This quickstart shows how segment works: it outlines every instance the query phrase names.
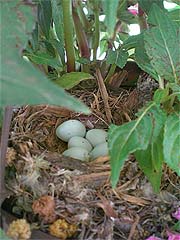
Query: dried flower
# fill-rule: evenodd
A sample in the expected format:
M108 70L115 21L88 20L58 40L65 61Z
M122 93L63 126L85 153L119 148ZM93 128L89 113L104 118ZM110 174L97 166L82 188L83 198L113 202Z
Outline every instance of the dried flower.
M30 225L29 225L25 219L20 219L13 221L9 226L9 227L6 234L7 234L7 236L14 240L25 240L30 239L31 235Z
M179 208L175 211L177 212L172 213L172 216L178 220L180 220L180 208Z
M51 223L55 220L56 216L55 211L55 202L53 197L45 195L46 196L41 196L39 199L34 201L32 205L33 212L36 214L40 214L38 215L47 223Z
M64 240L71 237L75 234L77 230L77 226L75 224L71 224L67 223L64 219L59 219L54 222L54 223L49 226L49 230L50 234Z

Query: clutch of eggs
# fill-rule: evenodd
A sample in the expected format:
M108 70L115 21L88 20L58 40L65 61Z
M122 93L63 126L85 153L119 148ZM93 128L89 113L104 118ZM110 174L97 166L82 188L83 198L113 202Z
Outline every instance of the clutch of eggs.
M92 129L86 132L86 128L85 127L80 121L76 120L67 120L61 124L57 127L56 132L57 137L66 142L68 142L68 149L63 152L62 155L67 156L84 161L87 161L95 159L100 156L104 156L108 154L107 135L106 131L102 129Z

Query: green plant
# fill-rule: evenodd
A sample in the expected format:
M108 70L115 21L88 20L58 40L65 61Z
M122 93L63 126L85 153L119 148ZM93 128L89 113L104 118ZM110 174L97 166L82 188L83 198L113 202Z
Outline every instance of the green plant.
M137 119L120 126L111 125L109 131L109 144L111 159L111 165L112 169L111 180L114 188L119 178L120 170L130 153L134 153L139 165L151 183L155 191L158 192L161 184L162 168L164 162L180 176L180 116L179 112L180 90L180 53L177 42L180 38L179 31L179 27L177 23L171 19L167 11L160 9L158 5L153 4L150 10L148 8L148 22L150 26L149 30L144 30L141 34L130 38L125 41L121 48L125 52L131 48L135 48L135 60L140 67L147 72L159 82L159 89L154 93L153 101L149 102L146 106L137 113Z

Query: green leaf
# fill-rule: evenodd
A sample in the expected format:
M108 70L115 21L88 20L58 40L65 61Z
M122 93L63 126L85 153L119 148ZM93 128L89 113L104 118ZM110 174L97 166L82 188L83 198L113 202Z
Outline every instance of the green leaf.
M10 240L9 236L8 238L4 231L0 228L0 239L5 240Z
M144 33L139 35L138 44L136 45L135 52L135 58L136 62L141 69L151 75L154 79L158 80L159 78L157 73L153 67L147 54L144 46Z
M43 64L56 68L61 67L59 60L56 58L51 56L50 54L41 52L37 52L35 53L26 53L25 55L33 62L37 64Z
M166 89L157 89L154 94L153 99L157 104L159 104L165 101L169 95L169 91L168 88L164 88Z
M171 83L170 85L169 83L169 87L173 90L174 95L175 94L178 98L180 102L180 85L175 83Z
M51 0L52 10L53 21L54 21L56 33L59 40L62 44L63 46L64 44L64 33L63 28L64 30L63 19L63 12L61 4L61 3L60 1L58 5L58 1Z
M149 110L154 107L155 103L151 103L142 113L137 120L132 121L124 124L120 126L111 125L108 134L109 134L108 139L109 149L111 160L110 159L111 169L111 181L113 188L117 184L119 176L120 171L123 165L129 154L142 149L146 150L148 146L152 135L153 129L153 119L148 114Z
M38 6L38 22L42 31L44 34L47 40L48 38L49 40L49 34L50 28L52 17L52 12L51 1L49 0L40 0Z
M151 60L151 63L153 67L158 74L160 76L165 79L169 81L178 83L180 80L180 49L177 40L180 39L180 33L179 29L176 24L170 19L169 19L168 15L163 12L157 5L153 4L153 5L149 14L149 21L157 25L156 27L152 27L150 30L145 32L144 34L145 48L148 55Z
M36 23L35 27L32 32L32 38L31 40L32 48L35 52L36 51L39 49L39 34L38 23Z
M180 8L174 10L172 10L168 12L168 15L171 19L172 20L176 22L178 24L180 24Z
M160 135L157 137L154 143L150 144L146 150L139 150L135 152L135 156L138 162L141 169L145 174L151 183L155 192L159 192L160 187L161 183L162 171L162 166L164 158L163 153L163 144L162 146L163 138L163 131L161 131Z
M90 79L91 79L95 78L91 75L87 73L81 72L70 72L72 73L67 73L62 76L55 81L55 83L59 85L61 87L68 90L69 89L70 89L78 84L82 81Z
M20 50L25 44L28 38L25 33L25 29L27 29L29 33L30 28L29 24L32 23L31 28L32 30L33 22L33 18L32 9L28 6L22 4L22 1L6 1L1 4L1 10L3 22L1 20L1 27L0 25L2 39L1 52L2 61L1 72L1 87L2 91L1 98L1 106L12 105L39 104L49 104L60 105L76 111L88 113L90 112L88 108L82 103L74 98L58 87L46 78L43 73L34 68L33 65L23 60L20 56ZM21 12L19 8L21 2ZM26 11L28 7L29 11ZM25 24L28 23L28 26ZM24 9L26 10L24 13Z
M65 65L65 57L64 46L61 44L63 43L55 39L50 39L51 44L52 44L57 51L59 56L60 56L61 61L62 65Z
M129 56L127 51L122 48L119 48L121 49L115 51L111 50L109 52L107 58L107 63L110 64L116 64L118 67L123 68L125 65Z
M163 141L164 157L165 161L169 167L173 170L180 176L180 115L174 114L170 114L172 115L169 115L165 123L164 132L164 141Z
M162 9L164 9L163 0L138 0L138 4L139 3L141 8L148 14L150 10L152 5L155 4L156 4Z
M106 16L105 19L105 23L107 27L107 30L110 36L112 36L114 31L114 28L116 23L117 9L119 0L110 0L112 1L103 0L103 6L104 12Z

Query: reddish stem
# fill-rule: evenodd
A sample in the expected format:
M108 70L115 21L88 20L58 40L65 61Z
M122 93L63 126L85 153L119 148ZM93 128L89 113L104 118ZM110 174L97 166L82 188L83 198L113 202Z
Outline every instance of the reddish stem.
M78 44L81 56L82 57L89 59L90 57L90 52L87 39L85 32L83 28L83 26L81 22L78 14L76 9L73 7L72 13L73 13L74 26L75 28L77 39Z

